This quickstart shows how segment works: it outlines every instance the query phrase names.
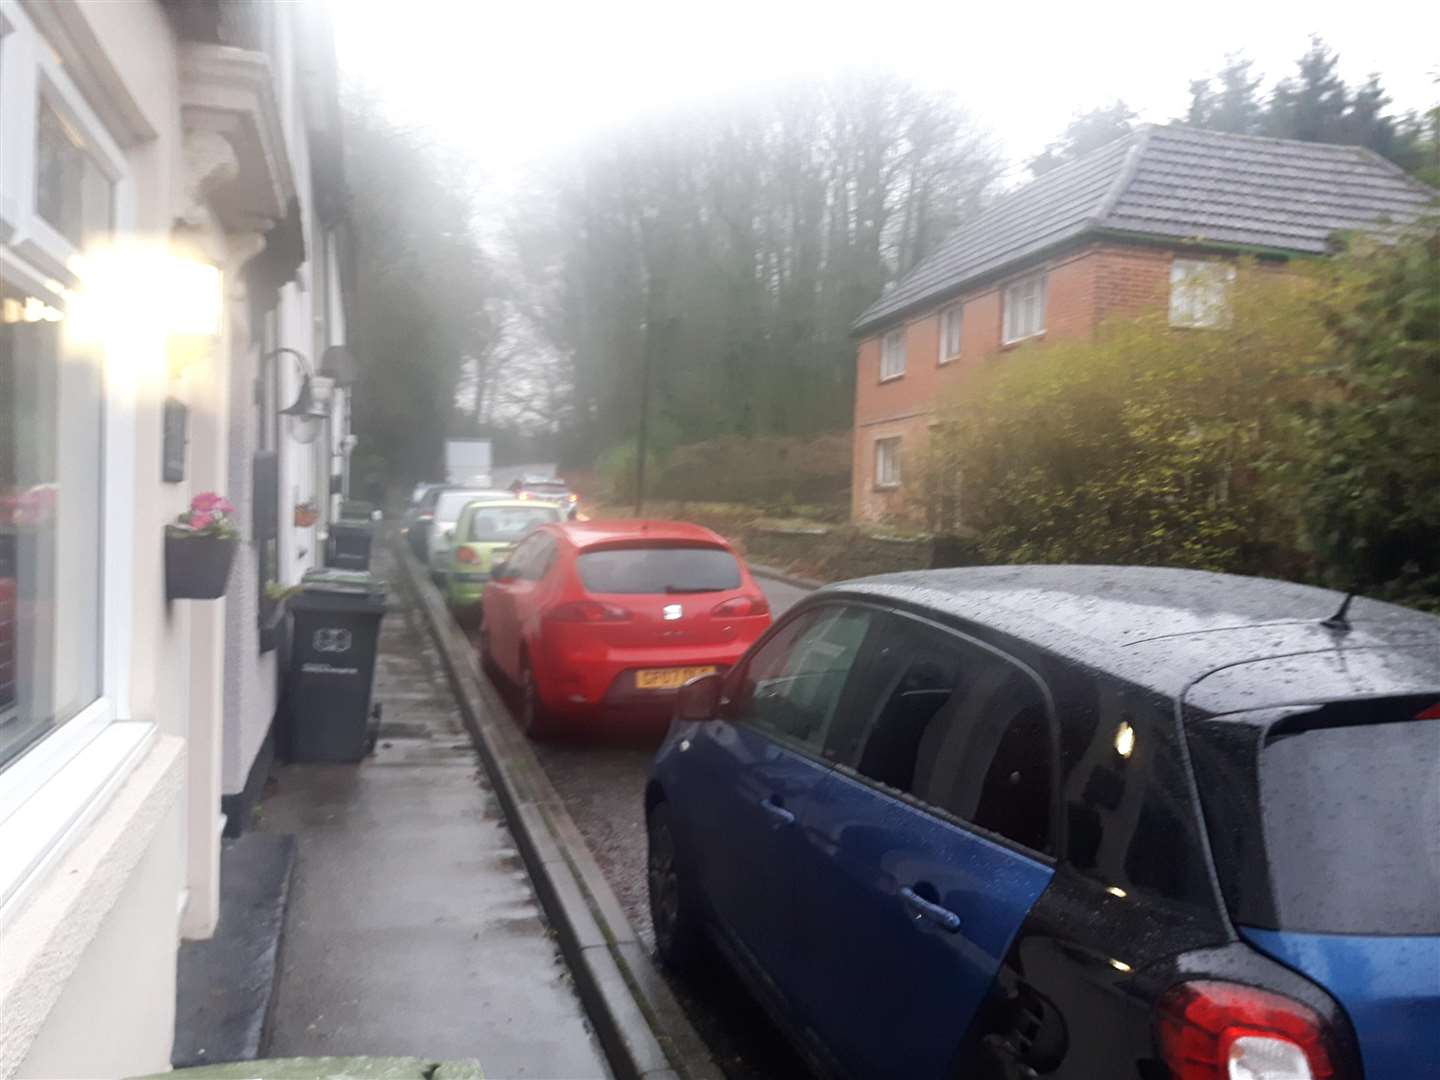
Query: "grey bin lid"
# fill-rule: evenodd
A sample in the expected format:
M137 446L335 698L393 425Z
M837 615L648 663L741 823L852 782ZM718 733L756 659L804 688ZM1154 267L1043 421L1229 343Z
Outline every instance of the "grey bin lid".
M353 571L327 567L308 570L302 576L301 585L304 592L331 593L383 597L387 590L387 583L382 579L377 578L367 571Z

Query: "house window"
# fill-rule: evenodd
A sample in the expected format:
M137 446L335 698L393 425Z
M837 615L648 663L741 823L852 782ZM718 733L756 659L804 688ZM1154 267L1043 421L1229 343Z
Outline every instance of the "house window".
M76 717L101 694L102 501L102 381L99 363L65 344L61 311L6 284L0 292L0 770L47 734Z
M944 364L958 358L961 350L961 335L963 311L963 305L956 304L942 311L940 318L939 363Z
M905 343L905 332L903 328L887 332L882 341L880 381L885 381L903 376L906 368Z
M150 340L121 314L140 299L142 271L121 269L128 254L99 253L89 262L73 258L89 240L125 227L133 202L124 155L74 85L55 52L30 22L24 7L0 0L0 123L5 147L0 163L0 235L15 242L0 244L0 852L0 904L9 901L36 869L154 726L144 722L111 724L127 717L132 588L129 574L111 571L134 565L136 461L133 405L136 369ZM90 302L82 333L71 302L78 297Z
M1046 274L1036 274L1013 282L1005 288L1003 296L1003 326L1002 343L1009 344L1042 334L1045 330L1046 302Z
M1229 326L1231 316L1230 293L1235 277L1235 268L1228 263L1177 258L1171 263L1169 321L1172 327L1195 328L1223 328Z
M114 184L101 169L81 139L43 93L37 99L36 138L36 212L50 225L77 248L84 249L95 238L107 236L112 228Z
M901 437L891 437L877 440L875 444L875 488L898 488L901 482L900 461Z

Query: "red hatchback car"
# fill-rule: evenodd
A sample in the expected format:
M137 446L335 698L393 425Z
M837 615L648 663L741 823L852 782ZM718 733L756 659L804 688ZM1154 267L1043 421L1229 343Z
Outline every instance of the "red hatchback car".
M538 737L585 720L611 726L661 728L668 719L675 692L691 677L726 670L771 624L769 605L741 560L720 535L696 525L666 521L622 520L544 525L529 535L493 573L482 598L481 650L485 660L520 687L523 703L521 722L528 734Z

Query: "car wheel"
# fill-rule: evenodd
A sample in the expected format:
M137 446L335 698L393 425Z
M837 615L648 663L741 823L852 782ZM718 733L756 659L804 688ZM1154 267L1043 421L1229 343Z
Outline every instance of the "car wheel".
M681 875L668 805L662 801L651 810L648 821L647 879L650 909L658 956L663 966L679 972L693 963L701 943L701 920L689 886Z
M478 646L479 656L483 670L493 678L500 675L499 668L494 659L488 627L482 622L479 633L479 642Z
M543 739L548 734L548 719L541 699L533 670L527 658L522 656L520 674L520 726L527 736L535 740Z

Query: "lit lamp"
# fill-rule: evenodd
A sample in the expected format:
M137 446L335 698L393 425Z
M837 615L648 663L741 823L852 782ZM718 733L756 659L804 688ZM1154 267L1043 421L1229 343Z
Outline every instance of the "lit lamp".
M167 360L170 373L173 377L192 365L207 360L222 329L223 296L221 271L215 266L198 260L172 256L164 260L162 271L168 314Z

